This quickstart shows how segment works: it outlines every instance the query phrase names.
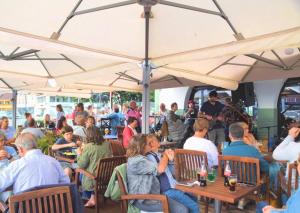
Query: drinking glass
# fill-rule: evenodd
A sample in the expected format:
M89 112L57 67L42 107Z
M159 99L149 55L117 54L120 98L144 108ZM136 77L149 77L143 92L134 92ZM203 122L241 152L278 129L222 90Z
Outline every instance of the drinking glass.
M211 182L215 182L217 173L215 168L210 168L208 171L208 181Z
M229 191L232 192L236 192L237 177L237 175L233 174L228 177L229 187Z

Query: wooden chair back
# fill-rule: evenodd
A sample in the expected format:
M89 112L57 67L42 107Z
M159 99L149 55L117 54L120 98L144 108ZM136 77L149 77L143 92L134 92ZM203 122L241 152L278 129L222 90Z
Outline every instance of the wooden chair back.
M125 184L128 184L124 182L122 177L118 171L116 172L117 176L118 182L120 188L121 196L121 212L123 213L127 213L128 207L128 201L133 200L157 200L161 202L162 204L162 209L164 213L169 213L169 207L167 198L165 195L155 194L128 194L128 192L126 190Z
M110 140L111 149L113 154L113 156L125 156L126 152L125 148L123 146L122 142L113 140Z
M23 193L18 195L14 195L9 198L9 211L12 213L42 213L46 212L51 213L61 212L62 213L73 213L73 209L72 204L70 189L68 186L59 186L61 187L56 187L37 190Z
M287 190L287 195L290 197L292 193L292 191L298 189L299 179L299 173L297 171L297 162L292 163L288 164L288 169Z
M95 186L95 190L96 208L98 213L99 211L101 200L100 202L100 197L101 195L103 199L104 198L104 194L107 188L110 179L115 168L116 167L122 164L127 162L127 158L124 156L118 156L114 157L106 158L100 160L97 167L96 172L96 176L95 180L96 182Z
M259 184L261 180L260 176L260 172L259 159L255 158L246 157L230 156L224 156L220 155L219 158L219 163L218 172L221 177L223 174L224 168L226 164L226 160L230 162L231 172L232 174L236 174L238 178L238 182L251 184L255 184L255 185Z
M122 145L123 139L123 131L125 127L126 126L119 126L115 127L117 128L117 133L118 139L121 143Z
M201 166L201 165L204 160L204 162L207 167L207 157L206 152L190 150L182 149L175 149L175 156L174 160L175 164L175 176L177 181L184 181L197 180L197 171Z

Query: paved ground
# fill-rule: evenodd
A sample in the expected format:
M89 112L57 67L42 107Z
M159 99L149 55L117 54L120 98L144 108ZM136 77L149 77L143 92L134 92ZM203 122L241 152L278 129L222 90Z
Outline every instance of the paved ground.
M229 206L229 207L227 210L224 206L222 209L222 213L242 213L240 212L249 213L255 213L255 205L254 203L246 206L245 210L240 210L238 209L234 206ZM101 213L119 213L120 211L120 207L119 203L115 203L111 201L107 201L101 210ZM96 212L95 209L86 209L85 213L94 213ZM209 208L209 213L213 213L213 205L211 204ZM204 206L205 205L201 205L201 208L204 208ZM204 209L203 210L200 212L204 212Z

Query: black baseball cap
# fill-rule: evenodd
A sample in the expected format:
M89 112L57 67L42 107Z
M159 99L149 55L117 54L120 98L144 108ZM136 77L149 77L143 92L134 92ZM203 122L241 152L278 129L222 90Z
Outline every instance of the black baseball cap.
M218 93L214 90L210 92L209 93L209 97L218 97Z

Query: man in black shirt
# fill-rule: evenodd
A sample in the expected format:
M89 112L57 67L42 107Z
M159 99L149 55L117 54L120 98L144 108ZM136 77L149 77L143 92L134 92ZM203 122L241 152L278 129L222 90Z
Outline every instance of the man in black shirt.
M223 120L221 113L224 107L224 105L218 101L218 93L215 91L211 91L209 94L209 100L205 102L202 106L200 110L201 112L210 123L210 127L209 129L208 136L209 140L213 142L218 146L218 144L225 141L225 136Z

